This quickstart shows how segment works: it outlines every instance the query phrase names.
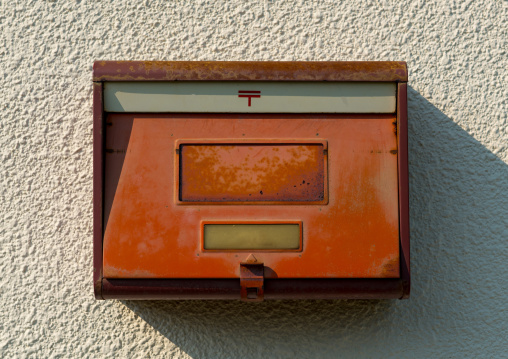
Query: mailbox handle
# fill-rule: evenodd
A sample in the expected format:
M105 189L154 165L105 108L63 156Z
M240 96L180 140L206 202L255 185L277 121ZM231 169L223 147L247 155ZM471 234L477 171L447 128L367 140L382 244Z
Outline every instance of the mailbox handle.
M241 300L248 302L256 302L263 301L264 297L264 265L262 262L258 262L253 255L250 255L246 262L240 263L240 270Z

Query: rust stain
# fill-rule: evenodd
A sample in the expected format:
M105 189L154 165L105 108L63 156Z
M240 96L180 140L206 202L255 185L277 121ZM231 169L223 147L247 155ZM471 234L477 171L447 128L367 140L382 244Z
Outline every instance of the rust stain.
M193 62L181 61L96 61L93 67L93 81L375 81L394 81L403 82L407 81L407 68L405 62L384 61L346 62L264 62L244 61L218 62L200 61Z
M105 273L105 277L114 278L148 278L153 277L153 273L147 270L138 269L132 270L128 270L111 266L109 266L106 271Z
M385 278L392 278L400 276L399 259L398 257L385 261L387 262L383 263L382 274L381 276Z
M393 149L395 150L390 150L390 153L395 155L396 154L398 153L397 149Z

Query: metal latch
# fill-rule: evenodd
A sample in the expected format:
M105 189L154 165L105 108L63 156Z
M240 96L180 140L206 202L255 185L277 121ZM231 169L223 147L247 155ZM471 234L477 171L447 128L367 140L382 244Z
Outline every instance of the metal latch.
M241 300L250 302L263 301L264 297L264 264L256 259L251 253L246 260L240 263L240 274L241 296Z

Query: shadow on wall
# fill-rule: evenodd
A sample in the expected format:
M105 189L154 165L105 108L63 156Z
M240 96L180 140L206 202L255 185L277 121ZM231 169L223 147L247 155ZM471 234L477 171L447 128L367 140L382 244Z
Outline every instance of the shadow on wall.
M486 317L496 316L507 294L507 280L498 278L507 251L504 241L508 236L508 166L417 92L409 87L409 132L412 286L411 298L407 301L359 300L325 301L267 301L260 303L213 301L122 301L125 305L183 351L194 358L236 358L285 357L334 358L340 356L371 357L416 353L422 358L426 354L457 355L457 350L475 352L488 347L494 353L503 347L498 334L503 328L502 321L480 328ZM481 346L477 348L471 339L472 331Z

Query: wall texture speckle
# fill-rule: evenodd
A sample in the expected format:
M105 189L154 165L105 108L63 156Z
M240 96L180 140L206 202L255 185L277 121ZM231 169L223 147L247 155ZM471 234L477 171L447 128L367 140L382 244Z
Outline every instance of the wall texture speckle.
M155 357L182 358L436 358L508 358L508 54L508 2L496 0L470 1L274 1L86 1L1 1L0 6L1 111L0 134L0 357L7 358ZM92 286L92 63L101 60L406 60L409 68L409 112L410 194L413 285L410 301L289 301L249 304L238 302L166 302L94 301Z

